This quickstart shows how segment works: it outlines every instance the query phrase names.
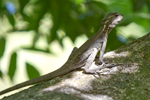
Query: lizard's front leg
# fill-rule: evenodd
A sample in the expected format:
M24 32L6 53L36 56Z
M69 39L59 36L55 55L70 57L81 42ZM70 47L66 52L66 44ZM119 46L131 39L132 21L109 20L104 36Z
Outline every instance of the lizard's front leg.
M105 64L103 60L103 56L104 54L107 41L108 40L104 38L103 42L101 42L102 46L101 44L100 55L99 59L102 64L99 68L91 69L88 68L92 65L92 64L95 58L97 53L98 53L98 51L96 48L90 49L93 51L90 51L91 53L86 62L84 69L85 73L94 73L98 70L103 68L104 64Z
M85 73L95 73L95 70L92 70L88 68L92 65L92 64L95 58L97 53L98 53L98 50L95 48L92 49L88 51L87 52L86 54L91 55L87 58L86 65L85 63L84 69ZM91 54L89 54L89 53L90 53Z
M107 41L107 39L103 39L105 40L101 43L102 45L102 46L100 50L100 53L99 60L102 64L103 66L105 64L103 60L103 56L104 54Z

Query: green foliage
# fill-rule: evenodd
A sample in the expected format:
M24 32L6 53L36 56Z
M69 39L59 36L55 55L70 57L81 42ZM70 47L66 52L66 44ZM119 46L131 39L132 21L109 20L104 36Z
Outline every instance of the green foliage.
M0 38L0 59L3 55L5 50L6 40L5 38Z
M74 42L77 36L85 34L89 37L96 33L99 28L101 24L101 21L104 16L110 12L117 12L124 15L123 21L114 29L112 31L109 35L106 51L115 49L127 43L136 39L137 38L130 35L125 35L132 29L126 28L131 22L137 24L135 25L140 26L145 31L140 33L143 35L150 31L150 25L149 23L150 19L148 13L150 10L150 0L120 0L122 1L114 0L10 0L15 6L16 11L14 14L10 14L6 8L7 2L6 0L0 0L0 23L7 17L8 23L12 26L4 32L2 31L0 26L0 35L4 35L6 37L12 32L20 31L20 35L22 30L27 32L34 31L36 35L34 37L31 47L20 47L20 49L23 49L43 52L50 53L49 45L55 40L59 42L63 48L63 42L62 44L63 39L67 36ZM11 80L13 80L14 75L16 70L17 54L13 53L11 57L9 69L8 75L9 74ZM27 72L30 79L39 76L38 71L31 65L27 63ZM44 36L46 37L47 49L43 50L40 49L35 46L39 39ZM5 50L5 45L8 40L4 38L0 38L0 59L3 55ZM51 24L49 26L44 24L43 20L48 19L47 22ZM66 34L60 36L59 30L61 30ZM126 41L121 41L120 35L124 37ZM16 25L20 22L22 22L23 27ZM43 25L45 25L41 31L40 28ZM119 30L119 27L127 32ZM32 77L34 71L36 75ZM43 30L48 30L47 32L43 31ZM134 29L137 30L139 29Z
M16 71L17 61L17 54L15 53L14 52L11 56L9 67L9 69L8 74L11 80L12 81L13 81L13 77L14 77Z
M40 76L40 75L36 68L32 65L28 63L26 63L26 68L28 75L29 79L32 79Z
M8 14L7 16L10 23L14 28L15 25L15 21L13 16Z
M3 74L0 69L0 78L2 78Z

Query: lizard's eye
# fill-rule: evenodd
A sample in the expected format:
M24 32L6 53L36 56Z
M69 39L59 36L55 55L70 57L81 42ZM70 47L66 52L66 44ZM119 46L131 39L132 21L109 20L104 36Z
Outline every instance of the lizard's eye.
M119 13L115 13L115 17L118 17L120 14Z
M116 17L120 16L118 15L118 14L114 16Z

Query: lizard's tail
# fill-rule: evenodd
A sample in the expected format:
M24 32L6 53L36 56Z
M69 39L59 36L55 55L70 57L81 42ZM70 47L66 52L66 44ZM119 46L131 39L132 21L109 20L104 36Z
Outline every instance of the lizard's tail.
M69 71L70 70L66 70L66 65L63 66L59 69L51 73L49 73L45 75L32 79L28 81L26 81L22 83L18 84L7 89L0 92L0 95L4 94L11 91L24 87L30 85L41 82L49 80L61 75L67 74Z

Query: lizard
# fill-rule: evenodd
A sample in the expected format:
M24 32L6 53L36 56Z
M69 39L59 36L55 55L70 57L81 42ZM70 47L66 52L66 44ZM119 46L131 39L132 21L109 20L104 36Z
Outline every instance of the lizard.
M64 75L70 72L71 71L75 70L75 69L83 67L85 73L90 74L92 74L96 72L96 71L106 67L108 66L104 66L105 64L104 60L103 62L103 57L105 50L108 35L113 28L123 19L123 15L120 14L116 12L113 13L109 13L106 17L103 18L101 22L101 26L97 33L95 34L90 38L82 45L79 48L75 47L74 48L71 53L68 59L64 65L55 71L38 77L24 82L11 87L0 92L0 95L4 94L11 91L24 87L30 85L45 81L47 81L59 76ZM89 68L92 64L93 63L96 56L99 51L100 51L99 61L102 63L100 67L92 69L89 69Z

